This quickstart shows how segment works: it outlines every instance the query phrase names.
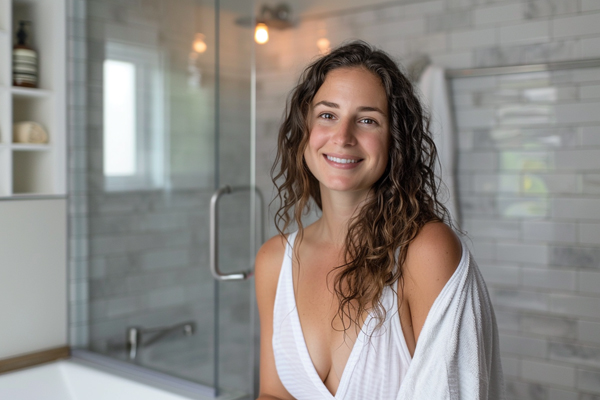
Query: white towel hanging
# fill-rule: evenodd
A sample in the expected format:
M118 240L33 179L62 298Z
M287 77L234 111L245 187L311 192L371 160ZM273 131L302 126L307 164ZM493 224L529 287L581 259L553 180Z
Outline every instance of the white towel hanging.
M420 90L422 95L422 100L430 114L431 120L430 129L437 149L442 171L436 171L436 173L447 188L449 193L448 199L441 198L448 209L455 224L459 226L460 222L458 204L458 200L456 194L455 179L454 175L455 167L455 155L456 149L450 102L445 76L445 72L443 68L433 65L429 65L421 75L418 84Z

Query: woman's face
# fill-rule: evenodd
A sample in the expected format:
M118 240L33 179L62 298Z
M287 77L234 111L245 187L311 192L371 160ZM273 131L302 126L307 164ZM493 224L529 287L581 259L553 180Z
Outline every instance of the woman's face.
M303 155L308 167L321 185L321 191L325 188L335 191L368 191L384 172L388 161L389 135L389 125L387 97L379 77L364 68L338 68L328 73L324 82L314 97L309 113L310 138Z

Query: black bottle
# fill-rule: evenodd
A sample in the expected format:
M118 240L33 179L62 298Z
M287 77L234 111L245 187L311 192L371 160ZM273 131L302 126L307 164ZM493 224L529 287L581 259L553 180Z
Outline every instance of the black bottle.
M20 21L17 33L17 44L14 45L13 50L13 86L29 87L36 88L38 81L38 67L37 52L27 45L27 33L25 30L25 24L30 23L27 21Z

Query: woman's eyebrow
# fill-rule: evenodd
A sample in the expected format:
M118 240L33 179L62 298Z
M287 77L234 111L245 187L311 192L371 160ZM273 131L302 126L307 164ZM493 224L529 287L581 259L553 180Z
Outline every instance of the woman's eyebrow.
M367 112L371 111L373 112L377 112L383 115L383 117L387 115L380 109L376 107L370 106L362 106L358 108L359 113L360 112ZM336 103L331 102L324 100L317 102L313 107L315 108L320 105L323 105L331 108L335 108L339 109L341 107Z
M339 110L340 106L336 103L331 102L324 100L322 100L314 105L313 107L316 107L320 105L324 105L328 107L334 108L338 108Z
M380 109L376 107L368 106L362 106L358 108L358 111L363 112L368 111L377 112L383 115L384 116L386 116L386 114Z

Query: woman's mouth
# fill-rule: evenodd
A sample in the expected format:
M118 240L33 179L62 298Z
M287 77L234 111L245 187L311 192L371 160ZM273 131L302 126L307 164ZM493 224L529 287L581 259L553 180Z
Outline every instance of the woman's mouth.
M329 162L327 163L338 168L348 169L356 167L359 163L364 160L359 158L354 157L337 155L337 156L326 154L324 154L325 159Z

